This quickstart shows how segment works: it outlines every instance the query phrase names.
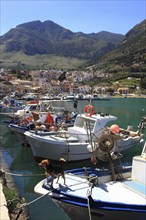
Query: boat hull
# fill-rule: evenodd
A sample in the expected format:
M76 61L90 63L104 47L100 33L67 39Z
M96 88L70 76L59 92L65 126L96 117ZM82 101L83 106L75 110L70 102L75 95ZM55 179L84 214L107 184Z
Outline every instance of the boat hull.
M145 142L143 150L140 156L133 157L131 171L129 174L129 167L125 166L122 164L119 166L114 166L114 171L111 166L109 170L102 169L96 168L94 169L90 168L76 169L70 170L65 173L65 184L64 182L64 178L60 178L57 182L53 181L53 188L51 184L52 180L52 176L40 182L35 186L34 191L40 194L44 194L48 195L67 213L70 218L75 220L82 219L89 219L96 220L94 219L111 220L130 220L128 219L137 220L142 220L146 219L146 176L142 174L144 174L146 166L146 144Z
M116 144L117 144L117 148L118 152L128 150L130 148L134 147L138 145L141 145L143 148L144 144L144 135L142 134L138 136L137 136L133 138L134 137L128 137L122 140L118 140Z
M124 210L117 209L112 207L107 207L107 210L106 207L100 207L97 209L96 210L89 207L88 206L84 207L76 205L69 203L65 203L61 201L54 199L52 200L59 205L71 219L76 220L80 219L89 220L91 214L91 219L94 220L100 219L105 220L127 220L131 219L134 220L145 220L146 218L146 213L142 212L133 211L127 210L127 212L124 208ZM127 208L128 210L128 207Z
M89 151L88 147L90 142L77 140L74 136L70 138L72 139L66 138L67 134L61 134L65 136L60 138L60 133L56 135L50 132L47 134L43 132L38 135L37 133L26 132L25 135L32 149L33 155L36 158L46 158L54 160L58 160L62 157L67 161L78 161L92 159L90 158L94 155L93 154L98 158L104 161L105 159L105 154L98 148L95 152ZM118 152L123 152L128 149L137 146L142 140L141 144L144 145L143 136L143 135L134 138L130 138L119 140L116 147L118 150Z
M143 202L138 204L138 199L134 202L130 199L133 204L130 203L125 200L125 202L123 202L114 196L117 201L118 202L114 202L114 199L109 201L104 201L102 196L104 192L103 190L101 195L97 190L95 194L95 190L93 186L91 194L88 194L88 189L90 188L88 184L86 179L79 179L83 174L87 175L86 173L90 174L93 170L87 168L83 171L82 169L78 169L67 171L66 175L66 179L67 185L62 187L62 179L59 185L54 182L54 189L51 190L50 186L47 184L46 180L43 180L36 185L34 189L36 193L49 195L58 206L72 219L76 220L81 219L88 220L90 219L95 220L99 219L106 220L124 220L122 219L129 220L129 219L136 220L144 220L146 216L146 204ZM107 182L112 179L105 170L95 171L98 176L98 182ZM130 167L128 167L121 173L124 179L128 178L131 174ZM117 173L115 178L119 178L119 174ZM109 187L112 187L113 182L112 181ZM94 194L94 199L91 197L92 193ZM117 194L115 190L113 194ZM107 193L108 193L109 188L107 188ZM95 197L100 197L98 198L95 199ZM79 178L76 176L78 174ZM78 188L75 190L76 186ZM105 190L106 188L101 188ZM83 193L78 193L80 191ZM123 197L126 199L126 196ZM95 188L99 186L95 186ZM96 176L91 176L94 177ZM129 183L129 178L128 180ZM50 179L51 182L51 178Z
M51 135L51 133L46 137L41 136L29 133L28 131L26 137L32 149L33 155L36 158L47 158L53 160L58 160L62 157L67 161L77 161L90 159L92 155L92 153L88 151L87 147L88 143L84 142L83 143L79 142L76 142L68 143L60 139L55 141L55 137Z
M22 144L24 143L28 145L29 144L24 134L25 132L29 130L29 128L28 127L20 126L16 125L18 124L11 124L8 126L12 133L14 133L19 139Z

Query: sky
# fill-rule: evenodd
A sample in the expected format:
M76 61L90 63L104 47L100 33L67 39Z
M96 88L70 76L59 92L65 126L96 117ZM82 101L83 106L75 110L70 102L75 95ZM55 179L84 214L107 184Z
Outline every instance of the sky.
M32 21L39 20L42 22L48 20L50 20L61 26L74 32L93 33L97 33L101 31L106 31L114 33L125 34L136 25L143 21L146 17L146 0L51 0L0 0L0 35L3 35L11 29L16 27L17 25Z

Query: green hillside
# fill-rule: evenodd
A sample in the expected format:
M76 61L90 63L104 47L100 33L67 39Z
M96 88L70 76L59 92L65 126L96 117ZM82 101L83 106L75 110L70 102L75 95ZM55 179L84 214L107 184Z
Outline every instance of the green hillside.
M131 73L131 75L136 75L141 74L145 75L146 73L146 20L144 20L144 21L137 25L127 33L124 39L117 47L117 48L108 53L100 58L94 59L94 61L92 61L93 67L93 69L97 70L101 69L108 73L113 73L115 77L119 74L124 75L122 74L127 74Z
M54 67L59 68L62 64L62 68L75 68L84 63L90 60L94 59L95 56L101 56L115 48L117 44L122 41L124 37L123 35L106 32L95 33L91 34L85 34L81 32L75 33L67 29L66 29L51 21L47 21L43 22L39 21L34 21L19 25L15 28L10 30L4 35L0 37L1 53L1 66L16 67L20 66L26 68L34 68L38 67L45 68L50 68Z

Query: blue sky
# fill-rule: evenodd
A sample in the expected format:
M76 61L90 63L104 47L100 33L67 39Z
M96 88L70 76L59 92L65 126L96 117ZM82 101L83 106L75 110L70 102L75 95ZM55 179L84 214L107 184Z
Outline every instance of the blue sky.
M1 6L0 8L1 12L0 35L2 35L8 31L12 28L14 28L18 25L27 22L38 20L42 21L50 20L74 32L92 33L92 32L96 33L102 31L107 31L115 33L125 34L132 28L137 24L146 19L146 0L92 0L65 0L67 1L59 0L36 0L1 0Z

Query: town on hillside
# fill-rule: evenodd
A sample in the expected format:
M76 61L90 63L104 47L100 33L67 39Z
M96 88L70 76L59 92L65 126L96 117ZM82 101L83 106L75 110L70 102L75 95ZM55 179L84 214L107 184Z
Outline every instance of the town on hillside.
M134 87L128 86L128 81L132 80L131 76L127 78L127 85L123 85L118 81L111 84L107 84L107 85L99 83L91 84L96 79L100 79L104 78L107 79L110 77L110 73L105 73L101 71L94 71L89 69L85 71L77 71L77 70L65 72L64 70L57 70L53 69L49 70L43 70L19 71L15 70L0 68L0 97L2 98L8 95L11 95L11 97L21 98L28 93L38 96L54 96L58 96L58 98L68 95L72 95L76 94L81 99L86 95L90 95L92 94L100 96L110 96L131 97L136 95L140 96L144 96L144 93L142 94L139 86Z

